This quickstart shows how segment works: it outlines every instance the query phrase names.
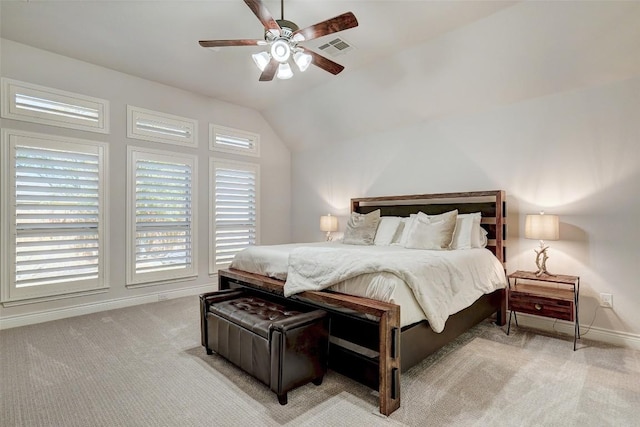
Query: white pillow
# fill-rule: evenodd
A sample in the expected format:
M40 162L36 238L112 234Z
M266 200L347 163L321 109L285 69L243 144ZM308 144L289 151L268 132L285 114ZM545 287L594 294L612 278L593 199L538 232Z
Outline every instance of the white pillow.
M409 218L403 217L401 217L397 228L395 234L392 239L391 245L399 245L405 229L407 225Z
M481 212L465 214L460 214L457 216L456 227L451 245L451 249L470 249L474 247L480 247L480 241L481 235L480 228Z
M373 244L376 232L380 219L380 211L379 209L366 214L361 214L356 212L352 212L347 223L343 239L343 244L362 245L371 245Z
M485 248L487 245L487 231L481 227L481 215L480 211L475 213L465 214L459 214L457 218L456 228L451 245L451 249Z
M419 212L412 222L410 231L406 242L405 247L415 249L425 249L442 250L449 249L452 242L453 236L455 230L458 211L455 210L438 215L429 215Z
M399 226L402 222L402 218L394 216L389 216L387 217L381 217L380 222L377 229L374 241L374 245L387 246L391 244L393 240Z
M478 236L478 240L474 243L474 239L472 239L472 247L485 248L487 247L488 241L487 237L488 233L484 228L480 227L479 228L479 233L480 234L471 236ZM473 246L476 245L478 246Z
M405 218L404 225L400 239L398 243L401 246L406 246L406 243L414 220L417 216L417 214L410 214L409 218Z

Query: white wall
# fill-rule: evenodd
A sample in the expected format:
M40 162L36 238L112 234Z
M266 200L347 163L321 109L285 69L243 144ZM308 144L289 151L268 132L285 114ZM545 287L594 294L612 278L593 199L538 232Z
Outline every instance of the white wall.
M552 242L547 266L553 272L581 276L581 324L640 336L640 252L637 247L640 237L640 76L626 81L534 99L477 113L422 123L385 132L331 144L324 148L301 151L293 154L293 241L321 240L323 234L318 231L318 216L326 212L338 215L343 230L349 210L349 198L365 196L504 189L508 197L508 271L535 269L534 251L539 242L522 238L524 215L541 210L561 216L561 241ZM614 309L597 309L596 296L601 292L613 293Z
M110 134L104 135L4 119L0 122L2 127L102 141L109 143L110 189L109 233L110 238L109 259L109 289L107 293L11 307L0 307L0 320L3 327L130 304L157 300L156 294L162 293L170 297L198 292L202 289L212 289L217 279L208 275L208 161L213 152L208 151L208 123L215 123L261 134L261 157L258 161L261 167L261 242L267 244L284 243L290 241L290 152L258 111L191 93L2 39L1 44L1 76L110 100ZM125 288L125 241L126 145L149 147L171 151L182 151L198 155L199 185L198 231L200 238L198 244L198 278L193 280L134 289ZM197 149L130 139L126 138L126 104L166 113L197 119L199 144ZM256 159L215 153L218 157L249 161Z

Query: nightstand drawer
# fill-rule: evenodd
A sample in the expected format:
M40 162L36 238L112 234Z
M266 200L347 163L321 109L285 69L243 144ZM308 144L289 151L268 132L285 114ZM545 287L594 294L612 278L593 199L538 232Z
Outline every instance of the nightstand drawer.
M574 301L556 299L530 295L511 291L509 294L509 309L514 311L531 314L554 318L570 321L574 321Z

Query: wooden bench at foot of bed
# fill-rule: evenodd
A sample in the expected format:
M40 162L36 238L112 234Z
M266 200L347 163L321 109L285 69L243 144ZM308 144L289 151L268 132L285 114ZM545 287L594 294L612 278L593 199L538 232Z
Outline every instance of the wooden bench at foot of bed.
M322 308L329 311L330 317L341 315L335 310L343 309L352 310L357 313L371 315L379 319L378 351L380 355L379 360L379 402L380 412L387 416L400 407L400 307L394 304L342 294L326 292L306 291L289 298L287 300ZM218 271L219 289L231 289L239 287L251 288L255 291L268 293L274 296L285 298L283 294L284 282L263 276L236 270L231 269Z

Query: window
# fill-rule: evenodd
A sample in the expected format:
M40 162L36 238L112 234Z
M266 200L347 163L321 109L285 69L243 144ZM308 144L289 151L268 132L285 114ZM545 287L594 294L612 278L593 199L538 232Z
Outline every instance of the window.
M103 143L4 129L3 134L2 192L8 196L3 203L2 241L4 258L2 297L3 302L50 296L106 288L105 274L106 232L105 167L107 147Z
M127 110L128 123L127 130L127 137L132 138L157 142L174 144L184 146L197 147L197 121L195 120L149 110L144 109L128 105Z
M12 119L100 133L109 133L109 122L108 117L109 101L74 93L4 78L2 78L2 117Z
M212 274L229 265L236 253L249 246L259 243L259 165L246 163L217 160L210 158L210 180L211 184L210 207L210 255L209 273Z
M212 124L210 124L209 135L210 133L210 141L209 146L210 150L234 154L247 155L255 157L260 157L260 136L257 134L240 130Z
M193 277L197 275L196 247L197 249L196 212L197 177L195 156L163 151L144 149L137 147L128 147L128 153L127 242L127 283L132 285Z

